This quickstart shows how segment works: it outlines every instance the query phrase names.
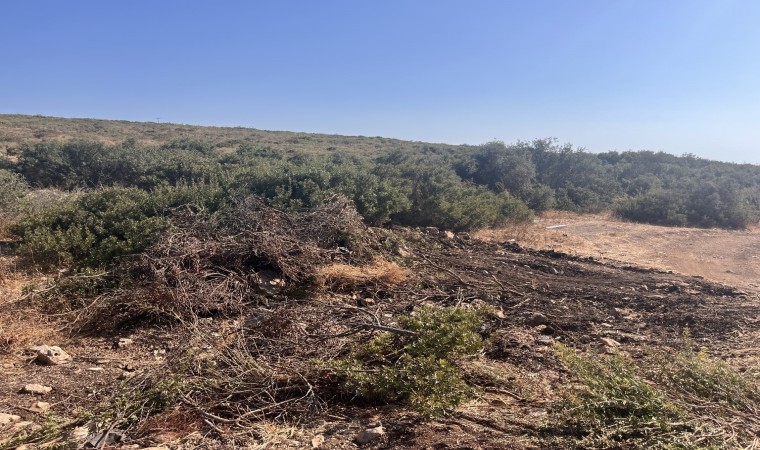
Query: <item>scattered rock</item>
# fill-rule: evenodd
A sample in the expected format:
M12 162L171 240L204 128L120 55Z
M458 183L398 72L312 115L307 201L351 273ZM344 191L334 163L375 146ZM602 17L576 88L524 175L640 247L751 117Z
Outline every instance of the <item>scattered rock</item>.
M31 411L36 413L43 414L49 411L51 407L50 403L46 402L38 401L33 404L29 409Z
M442 231L440 236L450 240L451 240L455 238L455 234L451 231Z
M606 354L615 354L618 350L621 344L615 340L610 338L600 338L600 342L598 350Z
M84 447L87 448L92 448L101 449L108 445L118 443L122 441L124 437L124 431L114 429L114 430L100 432L88 436L87 441Z
M122 349L129 346L133 344L135 342L131 339L127 338L119 338L117 342L116 340L115 346L116 348L121 349Z
M35 360L37 363L45 365L58 365L67 363L71 361L71 356L57 346L40 345L31 348L31 350L37 352Z
M35 424L34 422L28 421L19 421L21 422L16 422L11 429L11 433L16 433L24 429L28 428L32 430L35 430L40 428L40 426Z
M534 313L529 317L527 321L527 325L532 326L537 326L544 325L548 323L549 323L549 319L544 314L538 313Z
M133 372L124 371L118 375L117 378L119 380L127 380L132 378L137 375L135 374L137 373Z
M411 256L411 254L408 249L407 249L404 247L400 247L396 250L396 254L401 257L404 258Z
M46 395L52 391L52 387L46 386L39 384L28 384L23 387L22 392L23 393L31 394L36 395Z
M72 440L79 442L84 442L90 435L96 431L97 426L94 422L90 422L85 425L74 428L71 432L70 436Z
M320 434L315 436L311 439L311 444L312 448L318 448L324 444L325 440L325 439L324 435Z
M381 437L385 434L385 429L381 426L377 426L379 427L365 429L356 436L355 441L361 445L366 444Z
M369 307L373 306L377 303L376 302L373 298L368 297L357 300L358 306L363 307Z
M0 425L7 425L11 423L20 421L21 417L17 415L15 415L4 413L0 413Z
M102 371L106 370L102 367L92 367L85 369L88 371L92 371L94 372L98 371Z
M539 344L546 345L551 345L554 343L554 339L550 336L542 335L543 336L539 336L536 340Z

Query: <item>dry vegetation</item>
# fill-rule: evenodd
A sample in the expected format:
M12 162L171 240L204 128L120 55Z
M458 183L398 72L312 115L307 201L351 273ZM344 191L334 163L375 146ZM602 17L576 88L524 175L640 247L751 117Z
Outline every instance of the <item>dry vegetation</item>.
M330 135L281 131L269 131L239 127L209 127L157 122L134 122L115 120L81 119L69 119L50 117L18 115L0 115L0 151L18 147L21 143L32 144L52 141L87 140L101 142L108 145L118 144L130 138L136 139L143 145L159 145L183 139L198 139L217 146L222 152L227 151L232 152L242 143L265 147L278 148L290 153L318 154L343 150L366 155L375 155L389 149L418 149L428 144L377 137ZM439 144L444 147L454 147L443 144Z

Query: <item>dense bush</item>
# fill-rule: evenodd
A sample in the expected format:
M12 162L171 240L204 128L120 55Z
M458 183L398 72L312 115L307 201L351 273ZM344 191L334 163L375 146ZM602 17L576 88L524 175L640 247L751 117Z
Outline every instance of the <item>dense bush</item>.
M385 403L403 402L426 417L436 417L446 414L471 395L471 390L462 379L456 365L457 359L477 353L482 347L481 337L477 332L480 322L477 312L454 308L423 308L415 311L414 315L400 318L399 324L406 333L401 334L383 333L373 338L351 357L335 364L336 369L348 390L364 400Z
M276 207L288 210L301 210L315 207L338 192L351 198L369 225L397 224L467 230L529 219L532 212L556 208L565 210L593 212L614 208L622 218L661 225L742 228L760 219L760 167L713 162L687 155L680 157L654 151L592 154L548 139L507 145L494 141L480 146L422 146L415 151L393 150L372 159L358 154L340 153L310 155L243 143L233 153L219 147L200 141L183 140L156 147L142 145L133 140L110 146L92 142L46 142L17 148L18 161L4 160L3 166L22 175L31 187L67 190L94 189L111 186L134 187L150 191L165 185L195 184L220 185L228 199L253 194L266 198Z
M4 169L0 169L0 214L6 214L15 208L18 203L28 192L28 187L24 178L14 173Z
M8 229L23 240L19 251L41 264L64 264L79 267L102 267L112 265L119 257L139 253L149 246L160 235L158 231L170 225L166 217L169 208L192 203L202 208L217 208L220 204L222 195L216 185L182 185L175 187L164 186L149 192L134 188L108 188L61 198L57 203L41 208L35 203L28 203Z

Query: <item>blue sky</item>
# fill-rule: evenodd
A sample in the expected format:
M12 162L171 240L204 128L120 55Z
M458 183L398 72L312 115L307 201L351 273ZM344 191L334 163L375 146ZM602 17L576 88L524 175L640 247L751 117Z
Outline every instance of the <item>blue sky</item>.
M169 122L388 137L436 142L477 144L496 139L508 142L550 137L593 151L641 149L692 154L713 159L760 164L760 0L467 0L423 0L132 1L3 1L0 34L0 112Z

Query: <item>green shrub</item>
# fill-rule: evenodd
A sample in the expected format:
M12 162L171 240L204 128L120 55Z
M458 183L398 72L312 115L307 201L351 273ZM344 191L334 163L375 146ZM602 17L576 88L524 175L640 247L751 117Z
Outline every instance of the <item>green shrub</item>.
M108 188L63 198L56 204L42 209L30 203L9 227L10 231L21 238L20 253L32 258L38 263L45 265L67 264L77 267L106 267L112 265L118 258L142 252L158 237L159 231L170 225L166 215L169 208L190 204L213 210L219 208L224 201L225 195L221 187L214 184L181 184L177 186L162 186L150 192L134 188Z
M555 347L555 351L560 360L568 369L577 383L566 389L562 398L552 409L553 426L576 438L576 444L583 448L688 448L694 428L686 423L686 413L670 402L664 393L636 374L633 364L628 358L619 353L609 356L586 357L559 343Z
M688 396L695 397L706 400L714 404L736 409L749 413L753 413L760 410L760 386L757 381L746 378L732 367L720 359L711 358L704 349L695 350L687 330L684 334L682 348L677 353L659 354L656 360L652 376L664 385Z
M383 333L371 339L349 358L337 362L334 367L343 381L344 387L355 396L367 401L386 403L404 403L426 417L439 417L449 412L472 395L472 389L464 382L456 365L458 359L478 352L482 347L482 342L477 330L481 322L477 313L455 308L436 308L424 307L417 310L415 315L400 318L399 324L407 333L403 334Z
M8 213L15 209L20 200L27 194L28 190L27 184L21 176L4 169L0 169L0 214Z

